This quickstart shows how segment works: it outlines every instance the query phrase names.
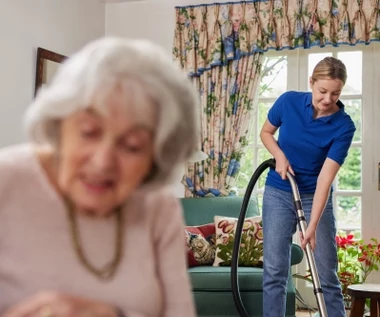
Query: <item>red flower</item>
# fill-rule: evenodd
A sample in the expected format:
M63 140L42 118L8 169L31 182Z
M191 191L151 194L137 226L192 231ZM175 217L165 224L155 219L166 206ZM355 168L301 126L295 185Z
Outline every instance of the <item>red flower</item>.
M374 256L380 258L380 244L376 247L378 248L374 250Z
M350 245L352 245L356 242L353 240L354 236L355 235L350 234L345 237L343 235L343 237L338 235L337 237L336 235L336 242L338 247L341 248L345 248Z

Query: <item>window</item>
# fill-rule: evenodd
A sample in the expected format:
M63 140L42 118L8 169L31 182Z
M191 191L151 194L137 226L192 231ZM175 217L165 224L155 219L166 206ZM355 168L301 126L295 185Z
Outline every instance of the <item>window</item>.
M332 48L290 51L272 52L265 54L256 116L249 139L249 146L244 159L237 183L240 195L244 195L248 183L255 169L258 165L271 156L260 141L259 132L266 118L269 109L279 95L288 90L309 90L309 78L316 63L326 56L333 56L342 60L347 68L348 78L340 99L345 105L346 112L350 114L357 128L351 148L344 164L340 170L334 182L334 194L333 198L337 221L337 228L348 232L354 232L359 238L361 233L361 214L363 198L362 179L363 170L362 159L363 152L362 131L362 111L363 97L362 93L363 67L363 53L361 47L355 47L344 50ZM254 194L258 196L260 208L262 204L262 197L267 170L260 178L254 190Z
M257 112L256 111L255 121L251 128L251 132L249 138L249 145L242 165L241 172L239 173L237 185L239 190L240 195L244 195L246 188L255 168L262 162L271 157L269 152L265 148L261 142L259 135L261 127L265 122L268 110L277 98L280 95L287 90L287 78L288 74L287 59L287 55L276 55L266 54L264 57L260 87ZM262 197L267 170L266 172L262 174L256 185L254 193L258 197L260 209L261 211L262 201Z
M346 105L345 110L350 115L354 122L357 129L354 138L352 146L347 157L334 182L334 205L339 229L360 236L362 189L361 183L362 167L362 141L361 133L362 113L362 51L349 51L347 52L329 52L308 54L308 76L310 76L314 67L318 61L327 56L333 56L342 60L345 64L347 68L348 78L340 99Z

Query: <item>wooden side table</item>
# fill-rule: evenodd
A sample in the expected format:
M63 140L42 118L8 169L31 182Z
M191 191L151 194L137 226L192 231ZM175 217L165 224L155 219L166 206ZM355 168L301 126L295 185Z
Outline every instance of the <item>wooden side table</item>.
M350 317L363 317L365 304L366 299L370 299L370 317L380 317L379 308L380 310L380 284L356 284L348 286L348 293L352 299L352 305L351 310Z

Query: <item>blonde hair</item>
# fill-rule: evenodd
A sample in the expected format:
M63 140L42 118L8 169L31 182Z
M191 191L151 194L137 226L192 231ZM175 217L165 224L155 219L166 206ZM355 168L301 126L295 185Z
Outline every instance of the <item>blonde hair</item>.
M314 66L313 72L311 76L312 82L313 83L320 79L327 79L325 78L334 79L340 79L345 85L347 78L347 74L346 67L342 61L336 58L332 57L325 57L323 60L319 61L315 67Z
M133 85L135 107L140 107L139 98L148 98L152 100L151 105L158 116L157 122L154 133L154 167L147 183L158 183L162 186L172 181L177 167L185 162L196 149L199 141L199 98L195 89L188 78L174 63L170 55L162 48L148 41L136 40L130 40L123 38L106 37L89 43L83 48L64 62L49 85L40 89L35 99L26 112L25 123L29 137L33 143L48 144L55 146L59 143L59 134L61 121L73 113L90 107L95 99L105 97L116 87ZM123 89L124 95L131 91Z

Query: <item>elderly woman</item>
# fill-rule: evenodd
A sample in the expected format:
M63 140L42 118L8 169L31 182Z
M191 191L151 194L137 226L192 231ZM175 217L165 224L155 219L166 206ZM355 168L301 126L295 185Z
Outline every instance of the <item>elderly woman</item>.
M31 140L30 144L16 145L0 151L0 317L7 317L112 317L116 316L137 317L195 317L191 292L187 272L183 236L183 220L179 203L168 188L177 165L184 163L195 148L197 130L196 121L197 97L185 75L173 65L171 59L159 48L147 42L112 38L104 38L89 44L63 64L50 86L41 90L26 114L26 124Z

